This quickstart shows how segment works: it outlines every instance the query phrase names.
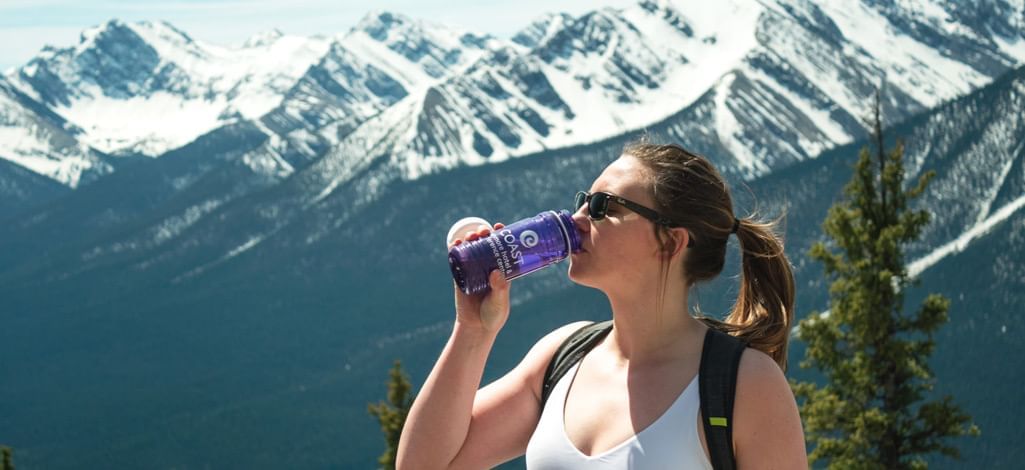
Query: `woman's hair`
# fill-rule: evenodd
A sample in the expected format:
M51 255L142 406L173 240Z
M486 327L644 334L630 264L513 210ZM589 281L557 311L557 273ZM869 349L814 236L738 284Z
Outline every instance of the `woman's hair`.
M687 287L717 277L724 267L727 243L734 221L732 198L723 178L707 159L675 145L654 145L643 140L627 145L623 153L639 159L651 171L653 194L657 212L687 228L694 244L687 253L684 268ZM736 303L724 322L701 315L701 320L710 326L739 338L769 355L786 371L788 337L793 317L795 285L790 263L784 253L783 242L774 232L778 221L760 221L753 218L740 218L737 231L742 257L741 285ZM655 224L655 234L663 254L675 252L675 244L666 227ZM660 299L664 294L664 286L668 277L669 256L663 256L662 281L659 287Z

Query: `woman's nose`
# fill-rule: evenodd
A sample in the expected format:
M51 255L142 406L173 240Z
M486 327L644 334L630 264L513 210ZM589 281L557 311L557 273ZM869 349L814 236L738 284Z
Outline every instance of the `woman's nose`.
M582 205L572 216L573 223L578 227L578 230L585 231L589 230L589 225L590 221L586 213L586 205Z

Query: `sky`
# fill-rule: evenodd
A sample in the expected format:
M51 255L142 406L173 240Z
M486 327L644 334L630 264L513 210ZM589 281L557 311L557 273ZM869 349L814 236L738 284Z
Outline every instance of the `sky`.
M0 0L0 71L23 65L36 55L43 46L67 47L77 43L79 35L83 30L114 18L126 21L167 21L197 40L222 45L240 44L252 35L276 28L284 33L308 36L319 34L331 35L345 32L372 9L399 13L407 16L507 38L532 21L548 12L562 12L577 15L606 6L625 7L638 0L527 0L505 1L457 0L376 0L372 2L347 0L159 0L148 1L128 0Z

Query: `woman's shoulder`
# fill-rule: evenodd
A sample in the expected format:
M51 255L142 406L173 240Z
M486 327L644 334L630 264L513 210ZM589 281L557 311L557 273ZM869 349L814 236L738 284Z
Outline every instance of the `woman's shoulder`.
M538 340L528 352L522 363L528 371L529 383L537 396L540 400L540 391L542 379L550 361L560 346L576 331L592 323L591 321L577 321L556 328Z
M776 362L771 356L760 350L753 347L747 347L742 354L738 369L738 388L742 378L752 381L771 381L775 379L784 378L782 370Z
M586 326L595 323L590 321L577 321L559 327L543 336L534 346L528 354L536 354L546 359L545 362L552 357L557 349L575 332Z
M748 347L744 350L739 363L737 375L736 396L735 401L738 407L753 404L755 408L759 408L766 402L780 398L780 394L786 394L792 397L788 382L782 370L772 357L762 351L752 347Z
M768 354L753 348L747 348L741 357L738 373L733 416L734 428L733 437L739 468L755 463L775 468L807 468L802 425L794 395L780 366Z
M570 335L584 327L595 323L594 321L578 321L563 325L548 333L538 342L550 342L558 345L565 341Z
M734 421L734 441L738 445L749 449L770 441L779 440L789 446L791 441L796 440L802 443L800 418L793 393L781 368L770 356L759 350L747 347L741 357L738 372L733 415Z

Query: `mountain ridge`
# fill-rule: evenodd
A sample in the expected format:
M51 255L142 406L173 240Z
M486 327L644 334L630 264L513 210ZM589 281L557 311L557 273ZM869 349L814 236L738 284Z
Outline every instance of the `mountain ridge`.
M264 59L232 59L246 50L202 44L165 22L129 24L114 20L87 31L75 48L47 49L7 79L41 104L58 105L54 110L85 131L78 135L83 144L107 153L158 156L235 119L263 120L271 133L279 133L280 156L294 167L317 160L363 122L380 126L411 125L374 119L404 96L434 87L445 99L444 112L459 117L446 133L425 149L447 149L408 163L407 177L446 170L457 164L481 164L537 151L595 141L623 132L638 131L694 104L710 88L721 92L718 104L705 119L721 148L733 154L748 179L854 139L863 130L857 117L867 109L857 98L887 77L887 115L905 117L969 91L1025 60L1025 26L1011 18L981 16L951 5L928 3L901 7L866 0L846 9L793 1L732 0L709 8L691 0L647 1L622 9L612 7L574 17L565 15L542 17L508 41L409 18L395 13L372 11L348 32L332 38L303 38L270 33L246 42L250 47L285 44L287 73L269 73ZM179 105L180 123L153 130L152 115ZM425 151L413 138L403 136L392 145L399 153ZM1021 4L996 1L998 11L1016 12ZM76 73L75 60L99 65ZM783 133L765 132L764 124L775 121ZM264 63L251 70L229 64ZM225 94L228 84L249 83ZM358 90L360 83L373 84L378 89ZM207 96L215 100L208 103L187 96ZM728 17L731 29L716 28Z

